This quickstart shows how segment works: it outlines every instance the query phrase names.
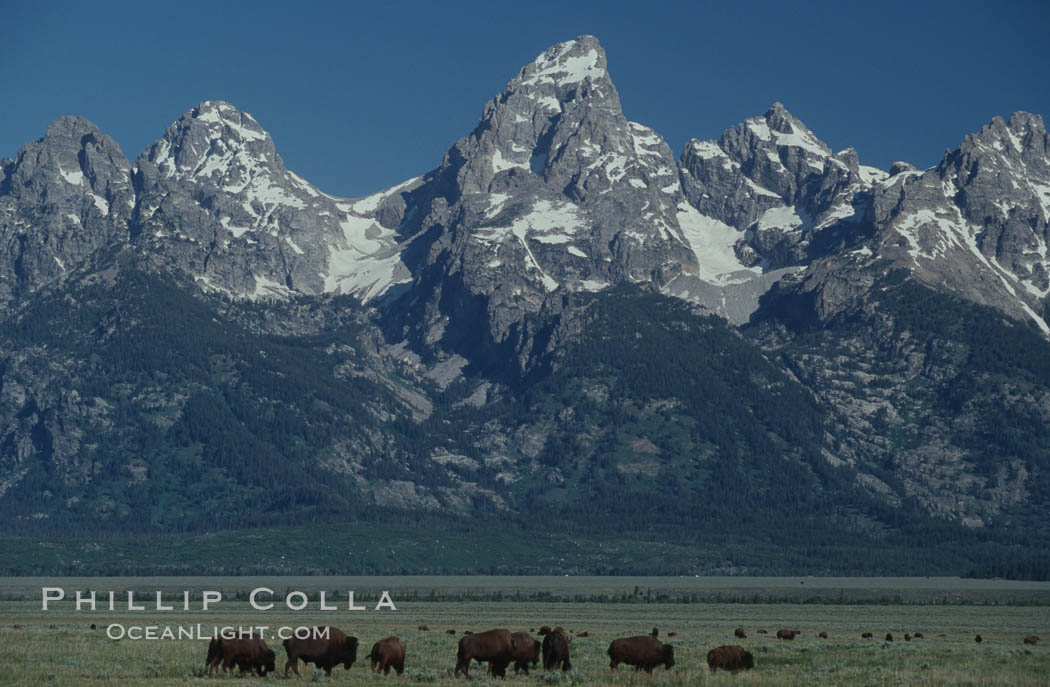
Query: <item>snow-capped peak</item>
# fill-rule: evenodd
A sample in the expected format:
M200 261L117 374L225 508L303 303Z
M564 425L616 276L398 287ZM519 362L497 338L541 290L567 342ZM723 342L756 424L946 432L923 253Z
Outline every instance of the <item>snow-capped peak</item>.
M576 39L555 45L542 53L530 64L523 68L515 81L520 85L537 85L543 83L566 85L577 84L587 79L596 80L609 77L606 70L606 54L594 36L582 36Z

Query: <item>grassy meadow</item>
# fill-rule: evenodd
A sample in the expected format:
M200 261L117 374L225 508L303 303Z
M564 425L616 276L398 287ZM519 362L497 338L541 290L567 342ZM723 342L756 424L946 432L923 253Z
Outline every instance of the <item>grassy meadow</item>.
M107 637L106 626L184 626L266 625L271 636L279 626L333 625L359 638L358 661L349 672L337 667L330 679L309 666L298 680L374 685L390 679L406 685L452 685L466 682L452 677L457 641L464 631L504 627L513 631L560 625L571 631L573 670L565 675L540 671L507 680L515 684L630 685L1050 685L1050 584L941 578L543 578L521 577L260 578L8 578L0 580L0 683L24 685L246 685L283 680L284 652L279 639L266 639L277 654L277 674L265 677L203 676L207 640L114 640ZM676 646L676 665L668 671L658 667L651 677L624 667L612 674L605 652L612 638L649 633L656 625L663 640ZM372 676L366 656L373 642L392 634L402 637L408 651L403 678ZM755 655L755 670L734 675L708 672L704 656L711 647L738 642ZM248 605L246 592L261 585L275 590L273 611L260 612ZM75 611L71 599L76 589L100 591L98 612ZM310 592L310 605L302 611L289 611L282 602L286 589ZM63 586L69 598L41 611L40 587ZM200 609L199 591L221 590L226 598L206 612ZM397 611L373 611L381 590L389 590ZM126 590L137 590L146 611L127 611ZM315 592L323 588L338 611L320 612ZM485 665L472 665L473 683L506 684L485 677ZM156 589L180 611L157 611L154 607ZM772 637L780 628L801 629L802 635L789 642ZM117 591L117 611L102 610L108 589ZM346 589L368 610L347 611ZM181 590L191 590L191 610L181 611ZM1021 643L1031 633L1043 638L1034 648ZM918 631L926 636L905 643L904 634ZM746 628L748 639L735 640L734 628ZM891 631L896 642L882 640ZM860 639L865 630L876 638Z

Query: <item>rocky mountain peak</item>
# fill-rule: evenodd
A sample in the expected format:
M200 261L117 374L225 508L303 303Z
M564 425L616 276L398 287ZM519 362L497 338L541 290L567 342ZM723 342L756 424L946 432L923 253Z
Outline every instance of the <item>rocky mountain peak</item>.
M0 307L10 300L61 276L97 249L126 239L134 202L129 163L118 145L91 122L79 116L65 116L50 124L43 139L24 145L14 160L5 161L0 167Z
M554 45L543 52L531 63L523 67L517 76L508 85L507 91L531 87L537 90L542 90L549 86L567 98L573 89L589 83L593 85L612 85L607 69L606 54L596 37L589 35L584 35L575 39Z
M271 298L336 291L354 293L365 299L378 295L394 283L405 278L392 231L373 220L372 213L387 194L381 192L357 202L327 196L284 166L271 138L254 117L223 101L206 101L188 111L167 129L164 136L138 158L136 177L140 198L134 233L181 269L193 275L203 287L236 297Z
M114 186L126 191L129 186L130 164L118 144L87 119L77 116L65 116L51 123L42 139L25 145L19 153L16 161L10 167L4 185L9 193L20 196L39 194L45 189L60 196L81 196L86 189L103 195Z
M422 319L431 324L425 340L438 341L452 313L445 310L469 304L473 317L484 316L483 328L502 342L524 313L537 311L553 291L600 290L616 282L664 282L681 272L696 272L696 258L680 228L677 216L681 193L674 157L665 141L650 128L626 120L600 44L591 36L583 36L548 48L523 69L485 106L479 126L449 149L439 167L418 192L407 235L428 237L416 247L423 260L416 271L424 277L413 288L413 302L429 302Z
M137 166L148 177L152 174L171 179L201 182L207 180L225 187L243 188L261 170L270 174L283 170L283 164L276 154L274 144L270 136L252 116L223 101L205 101L188 111L168 128L163 136L141 156Z
M692 140L686 145L679 162L685 196L702 217L718 226L727 258L734 255L738 266L774 276L781 269L796 269L852 243L869 231L868 207L873 186L888 176L884 171L861 165L856 151L850 147L836 154L801 121L792 115L783 104L776 101L762 116L750 118L724 132L718 140ZM746 318L750 311L743 307L735 317ZM766 288L772 276L761 280L759 288ZM716 302L724 300L719 292ZM731 268L733 260L724 263Z

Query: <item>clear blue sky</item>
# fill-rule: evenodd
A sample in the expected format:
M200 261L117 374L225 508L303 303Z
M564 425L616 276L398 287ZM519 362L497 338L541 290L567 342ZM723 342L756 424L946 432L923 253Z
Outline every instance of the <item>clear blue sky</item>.
M836 151L852 144L864 163L885 168L897 158L927 167L994 116L1025 110L1050 116L1050 3L1043 0L824 2L684 2L650 5L640 2L446 2L221 2L85 2L0 0L0 157L13 156L26 141L39 139L50 122L66 113L86 116L117 141L132 160L184 112L202 100L223 99L252 114L273 136L286 165L333 195L359 196L434 168L447 147L474 128L483 107L526 64L549 45L586 33L597 35L605 49L627 118L652 126L667 139L677 157L688 138L716 138L724 129L781 101Z

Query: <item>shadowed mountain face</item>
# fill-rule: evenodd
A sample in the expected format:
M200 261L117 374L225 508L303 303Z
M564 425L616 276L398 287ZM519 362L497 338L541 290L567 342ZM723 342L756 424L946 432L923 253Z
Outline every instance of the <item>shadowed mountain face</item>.
M930 169L865 167L851 148L835 153L780 103L709 141L691 140L677 160L659 133L625 118L598 40L585 35L545 50L486 105L476 129L453 145L432 171L361 199L332 198L286 168L261 123L228 103L210 100L189 110L131 165L114 142L81 117L64 117L0 166L0 511L27 531L95 521L98 527L166 530L425 512L512 522L557 512L581 529L626 526L655 533L662 522L687 539L708 524L747 521L781 542L791 539L774 521L802 523L807 537L837 541L859 536L893 544L942 527L948 542L986 531L1006 540L1044 520L1050 495L1048 342L1050 143L1041 117L1025 113L994 120Z

